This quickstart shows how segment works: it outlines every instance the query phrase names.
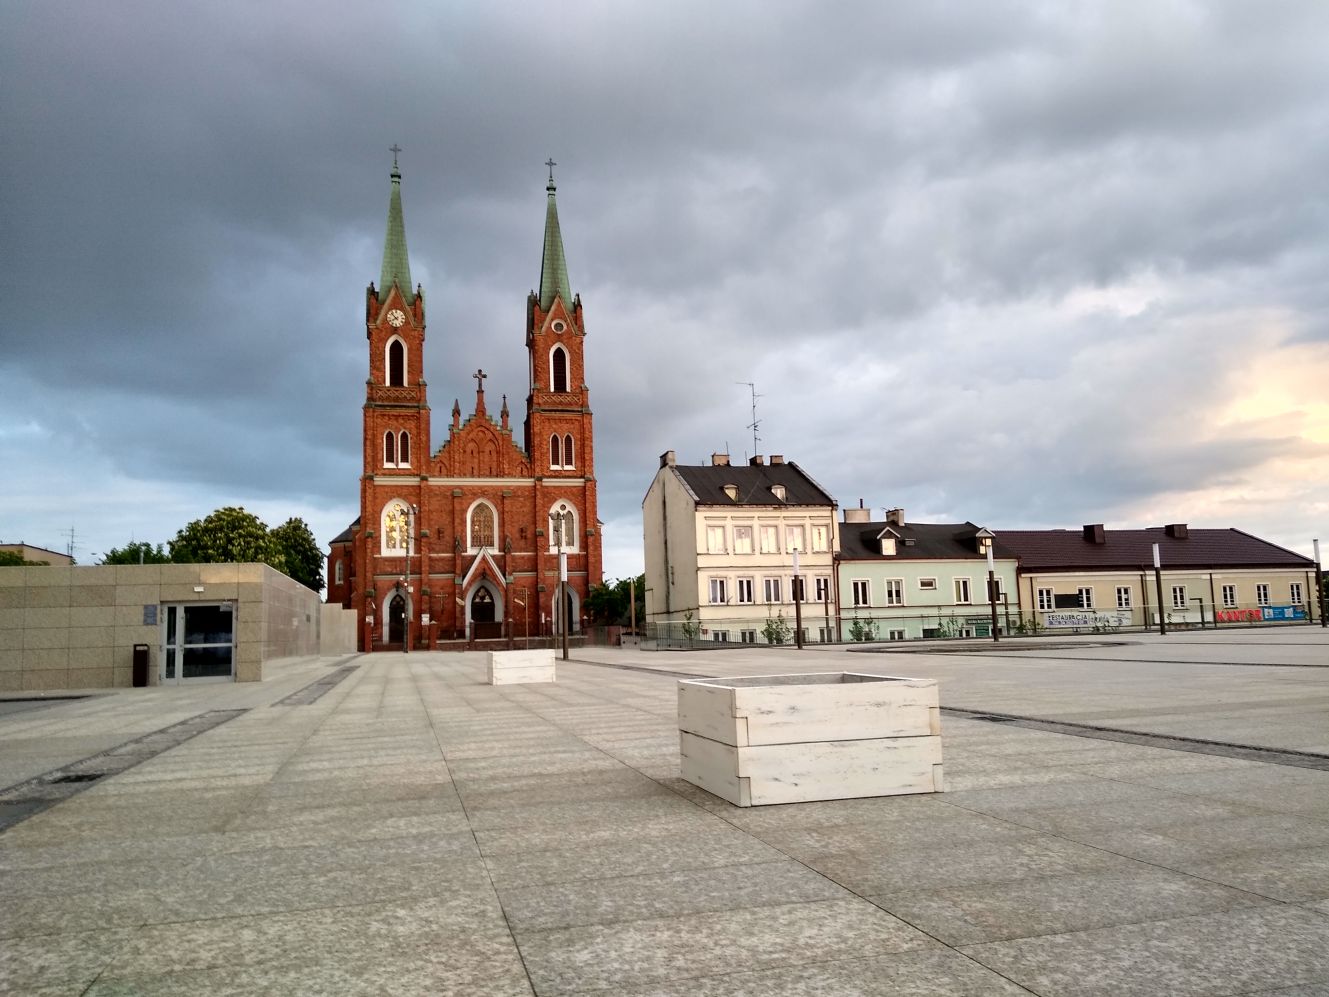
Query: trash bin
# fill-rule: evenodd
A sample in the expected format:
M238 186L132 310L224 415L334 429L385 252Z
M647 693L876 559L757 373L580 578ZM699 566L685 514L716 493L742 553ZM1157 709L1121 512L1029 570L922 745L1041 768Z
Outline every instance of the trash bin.
M132 681L133 687L146 687L148 683L149 655L149 644L134 644L133 649Z

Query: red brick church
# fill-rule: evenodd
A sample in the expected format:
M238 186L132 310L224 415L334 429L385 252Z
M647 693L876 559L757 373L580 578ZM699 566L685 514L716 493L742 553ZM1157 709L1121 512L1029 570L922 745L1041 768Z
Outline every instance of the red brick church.
M506 394L492 416L483 371L475 371L475 403L468 415L454 402L445 440L435 450L424 372L426 313L424 290L411 282L401 197L401 176L394 157L383 262L378 285L369 284L366 300L368 355L359 518L330 544L327 601L357 610L360 650L434 647L451 641L508 639L557 634L562 626L558 605L560 551L566 555L568 632L580 631L585 596L602 578L602 553L597 512L592 423L584 363L585 332L581 301L570 292L550 166L539 290L527 295L525 332L529 377L520 439L514 438Z

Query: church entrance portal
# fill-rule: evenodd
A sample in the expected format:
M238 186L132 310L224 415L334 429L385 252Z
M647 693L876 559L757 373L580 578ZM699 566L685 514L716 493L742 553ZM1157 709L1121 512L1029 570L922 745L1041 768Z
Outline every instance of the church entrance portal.
M388 644L404 644L405 638L405 622L406 606L404 598L400 595L395 595L389 604L388 611Z
M496 618L496 610L493 594L484 586L477 588L471 599L470 610L473 639L497 639L502 637L502 625Z

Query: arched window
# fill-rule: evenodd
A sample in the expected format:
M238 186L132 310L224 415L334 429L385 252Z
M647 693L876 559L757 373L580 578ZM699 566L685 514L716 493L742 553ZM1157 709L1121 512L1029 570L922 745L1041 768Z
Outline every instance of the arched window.
M381 531L381 554L411 554L414 512L413 508L401 499L392 499L383 508L380 525Z
M339 558L335 563L335 584L340 585L344 583L344 561Z
M577 533L577 521L575 509L567 501L560 501L549 512L549 551L554 552L559 550L575 552L579 549Z
M573 439L571 434L566 434L563 440L563 466L570 469L575 467L574 453L573 448Z
M406 382L406 352L404 343L399 338L395 338L388 343L387 358L387 385L392 386L404 386Z
M400 466L409 467L410 463L410 440L408 432L403 431L399 434L398 453L398 462Z
M549 461L551 469L556 469L562 466L560 438L555 434L550 437L550 452Z
M468 515L468 528L469 546L471 550L477 550L481 548L493 548L496 544L496 517L493 507L483 501L478 501L471 508Z
M392 431L387 431L384 437L384 456L383 461L385 466L391 467L396 466L396 457L395 436Z
M568 361L566 351L560 346L555 346L551 353L551 390L557 392L568 392Z

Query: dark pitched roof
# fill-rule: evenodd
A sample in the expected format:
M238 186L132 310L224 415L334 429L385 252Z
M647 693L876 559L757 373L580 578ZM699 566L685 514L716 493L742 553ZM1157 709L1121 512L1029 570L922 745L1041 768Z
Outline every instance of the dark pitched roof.
M972 523L948 524L907 523L900 525L891 525L885 522L841 523L840 528L841 560L973 559L985 556L978 553L975 538L981 528ZM881 554L878 536L889 526L899 537L895 556ZM1016 555L1004 548L998 537L994 547L994 557L1011 559Z
M671 465L700 505L747 506L835 505L834 499L793 461L778 464L706 466ZM772 485L784 485L786 498L781 502L772 491ZM726 485L737 485L737 498L731 499L724 489Z
M1236 529L1187 529L1185 537L1171 536L1165 527L1104 531L1102 544L1086 540L1084 530L1004 530L999 533L1000 541L1019 557L1022 569L1135 569L1153 566L1152 544L1159 543L1161 562L1165 568L1188 567L1194 568L1287 567L1314 569L1313 560Z
M345 543L349 543L353 541L355 528L359 526L361 518L357 517L348 527L330 541L330 546Z

